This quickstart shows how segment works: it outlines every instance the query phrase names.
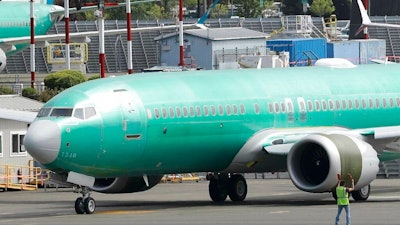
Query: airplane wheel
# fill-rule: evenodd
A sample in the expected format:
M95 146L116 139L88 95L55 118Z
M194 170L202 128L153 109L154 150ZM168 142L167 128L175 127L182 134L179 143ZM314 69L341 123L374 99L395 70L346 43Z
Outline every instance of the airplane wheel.
M228 190L229 196L232 201L242 201L246 198L247 194L247 185L246 181L243 176L239 174L234 174L236 175L232 175L228 182Z
M224 185L217 180L215 179L211 179L209 185L209 194L211 198L214 202L222 202L226 200L227 196L227 194Z
M365 186L359 190L355 191L352 192L352 196L354 200L359 201L363 201L367 200L370 194L370 185L366 185L368 186Z
M77 214L83 214L85 213L85 209L83 199L84 198L80 197L76 199L75 204L75 210Z
M91 214L94 213L96 207L95 200L93 198L89 197L84 200L84 210L87 214Z

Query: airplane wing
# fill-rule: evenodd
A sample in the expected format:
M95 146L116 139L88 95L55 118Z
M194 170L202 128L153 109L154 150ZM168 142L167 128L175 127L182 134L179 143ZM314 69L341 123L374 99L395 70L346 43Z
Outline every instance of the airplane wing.
M3 119L13 120L18 121L30 123L36 118L37 112L31 112L14 110L6 109L1 109L0 107L0 118Z
M299 129L276 131L271 134L265 139L263 145L263 149L270 154L287 155L291 149L283 149L278 145L291 145L299 141L303 138L308 135L320 133L321 134L340 134L355 137L361 139L365 141L372 140L376 141L379 140L395 139L400 137L400 126L388 126L386 127L378 127L368 128L349 130L343 128L337 127L322 127L311 129ZM383 149L376 149L378 152L383 151ZM388 144L392 141L387 141Z

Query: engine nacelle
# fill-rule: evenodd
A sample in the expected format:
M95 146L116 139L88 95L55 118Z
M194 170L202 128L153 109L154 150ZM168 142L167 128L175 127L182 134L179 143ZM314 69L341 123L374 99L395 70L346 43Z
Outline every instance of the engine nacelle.
M291 179L295 186L304 191L311 192L330 192L337 184L337 174L341 174L343 178L347 179L347 173L351 173L355 182L355 189L357 190L369 184L375 179L379 169L379 160L376 151L367 143L357 138L341 134L314 134L305 137L293 146L289 153L287 160L289 174Z
M4 70L6 65L6 60L7 58L5 53L0 47L0 72Z
M95 183L92 190L99 192L104 193L129 193L145 191L150 189L160 182L162 175L147 176L148 186L143 177L122 177L102 179L96 178Z

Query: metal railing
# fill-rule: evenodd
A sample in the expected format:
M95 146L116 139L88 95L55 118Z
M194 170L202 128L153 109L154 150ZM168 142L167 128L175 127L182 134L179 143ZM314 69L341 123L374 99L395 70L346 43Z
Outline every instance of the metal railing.
M45 181L49 179L49 172L39 167L34 167L32 162L29 166L5 165L0 165L0 188L5 190L9 189L28 190L37 190L39 185L44 185Z

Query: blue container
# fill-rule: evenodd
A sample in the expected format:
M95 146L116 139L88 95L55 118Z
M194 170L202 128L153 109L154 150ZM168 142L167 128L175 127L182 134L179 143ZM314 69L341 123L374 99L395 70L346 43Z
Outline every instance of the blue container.
M359 64L359 54L360 56L359 47L359 43L354 41L343 41L339 42L327 43L327 57L330 58L342 58L346 59L350 61L354 64Z
M290 53L289 60L291 66L301 66L314 65L316 60L327 57L327 44L326 39L320 38L301 38L299 39L281 39L267 40L266 45L270 50L279 52L286 51Z

